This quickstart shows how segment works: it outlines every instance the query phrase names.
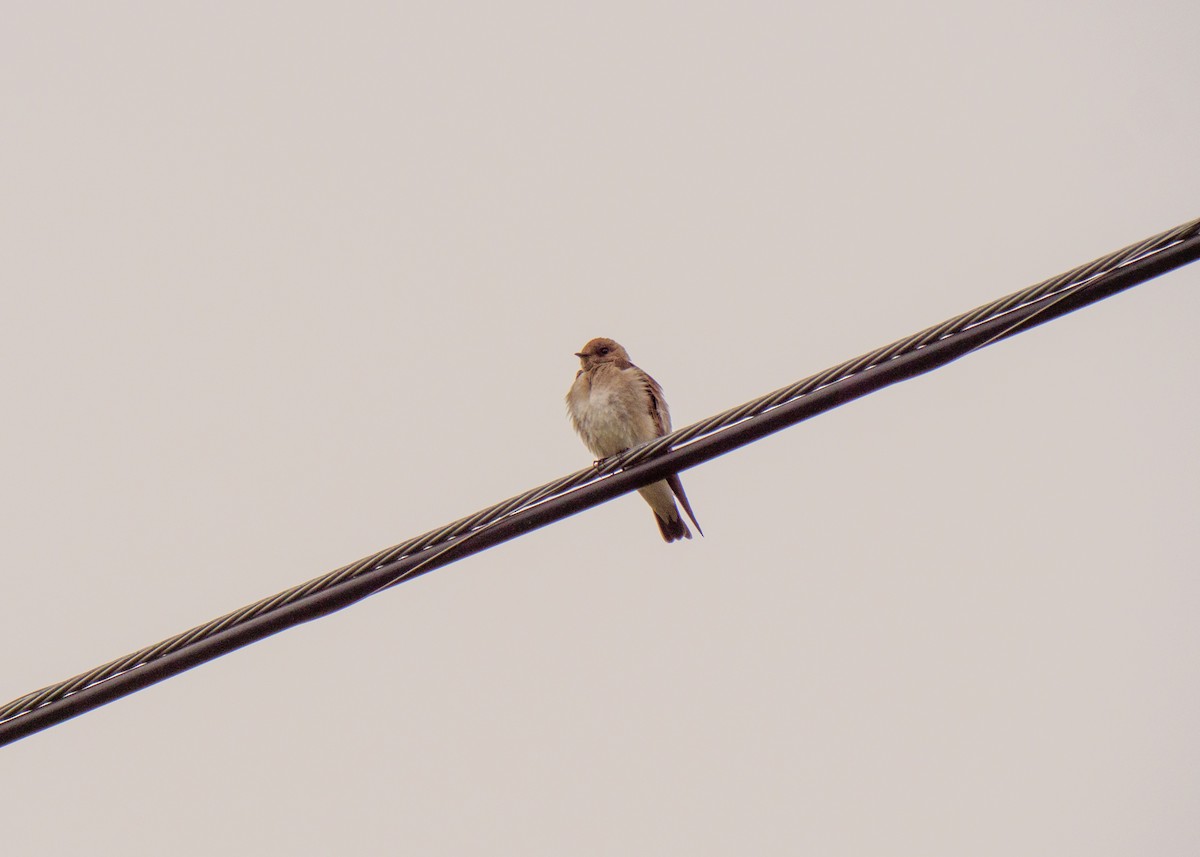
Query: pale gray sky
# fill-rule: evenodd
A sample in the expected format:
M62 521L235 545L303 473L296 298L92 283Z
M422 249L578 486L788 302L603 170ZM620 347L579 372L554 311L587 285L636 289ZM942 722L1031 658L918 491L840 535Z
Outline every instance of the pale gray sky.
M681 426L1200 214L1195 3L823 4L518 3L9 3L0 37L4 447L0 702L79 672L589 463L562 406L586 339L613 336L662 384ZM1195 365L1200 358L1200 267L1193 266L684 474L706 539L666 546L640 498L627 496L0 750L0 826L12 855L461 854L1187 855L1200 851L1200 600Z

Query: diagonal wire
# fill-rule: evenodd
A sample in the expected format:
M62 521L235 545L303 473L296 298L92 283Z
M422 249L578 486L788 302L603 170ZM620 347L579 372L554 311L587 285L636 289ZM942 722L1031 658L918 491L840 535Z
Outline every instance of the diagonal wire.
M133 691L115 686L137 689L282 629L325 614L449 562L689 467L876 389L930 369L1200 257L1200 222L1199 218L848 361L641 446L497 504L69 679L23 696L0 708L0 745Z

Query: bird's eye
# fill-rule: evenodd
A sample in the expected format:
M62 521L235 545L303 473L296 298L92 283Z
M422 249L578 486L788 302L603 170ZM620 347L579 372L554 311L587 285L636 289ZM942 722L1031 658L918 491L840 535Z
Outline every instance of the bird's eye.
M607 347L604 347L600 348L599 352L603 357L603 355L607 355L610 351L611 350Z

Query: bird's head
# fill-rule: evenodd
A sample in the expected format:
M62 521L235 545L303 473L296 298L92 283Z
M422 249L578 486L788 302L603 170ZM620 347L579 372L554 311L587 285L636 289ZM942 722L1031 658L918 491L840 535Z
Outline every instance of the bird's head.
M611 339L605 338L596 338L591 340L586 344L581 352L577 352L575 356L580 358L582 368L586 370L604 363L622 362L629 362L629 356L623 347Z

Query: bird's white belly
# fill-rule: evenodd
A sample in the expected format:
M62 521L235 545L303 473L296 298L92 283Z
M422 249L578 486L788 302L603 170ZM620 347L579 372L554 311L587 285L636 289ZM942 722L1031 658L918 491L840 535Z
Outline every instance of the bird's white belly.
M643 441L636 436L635 423L620 397L603 389L592 389L587 397L578 402L574 412L577 427L586 444L596 456L605 457L617 454Z

